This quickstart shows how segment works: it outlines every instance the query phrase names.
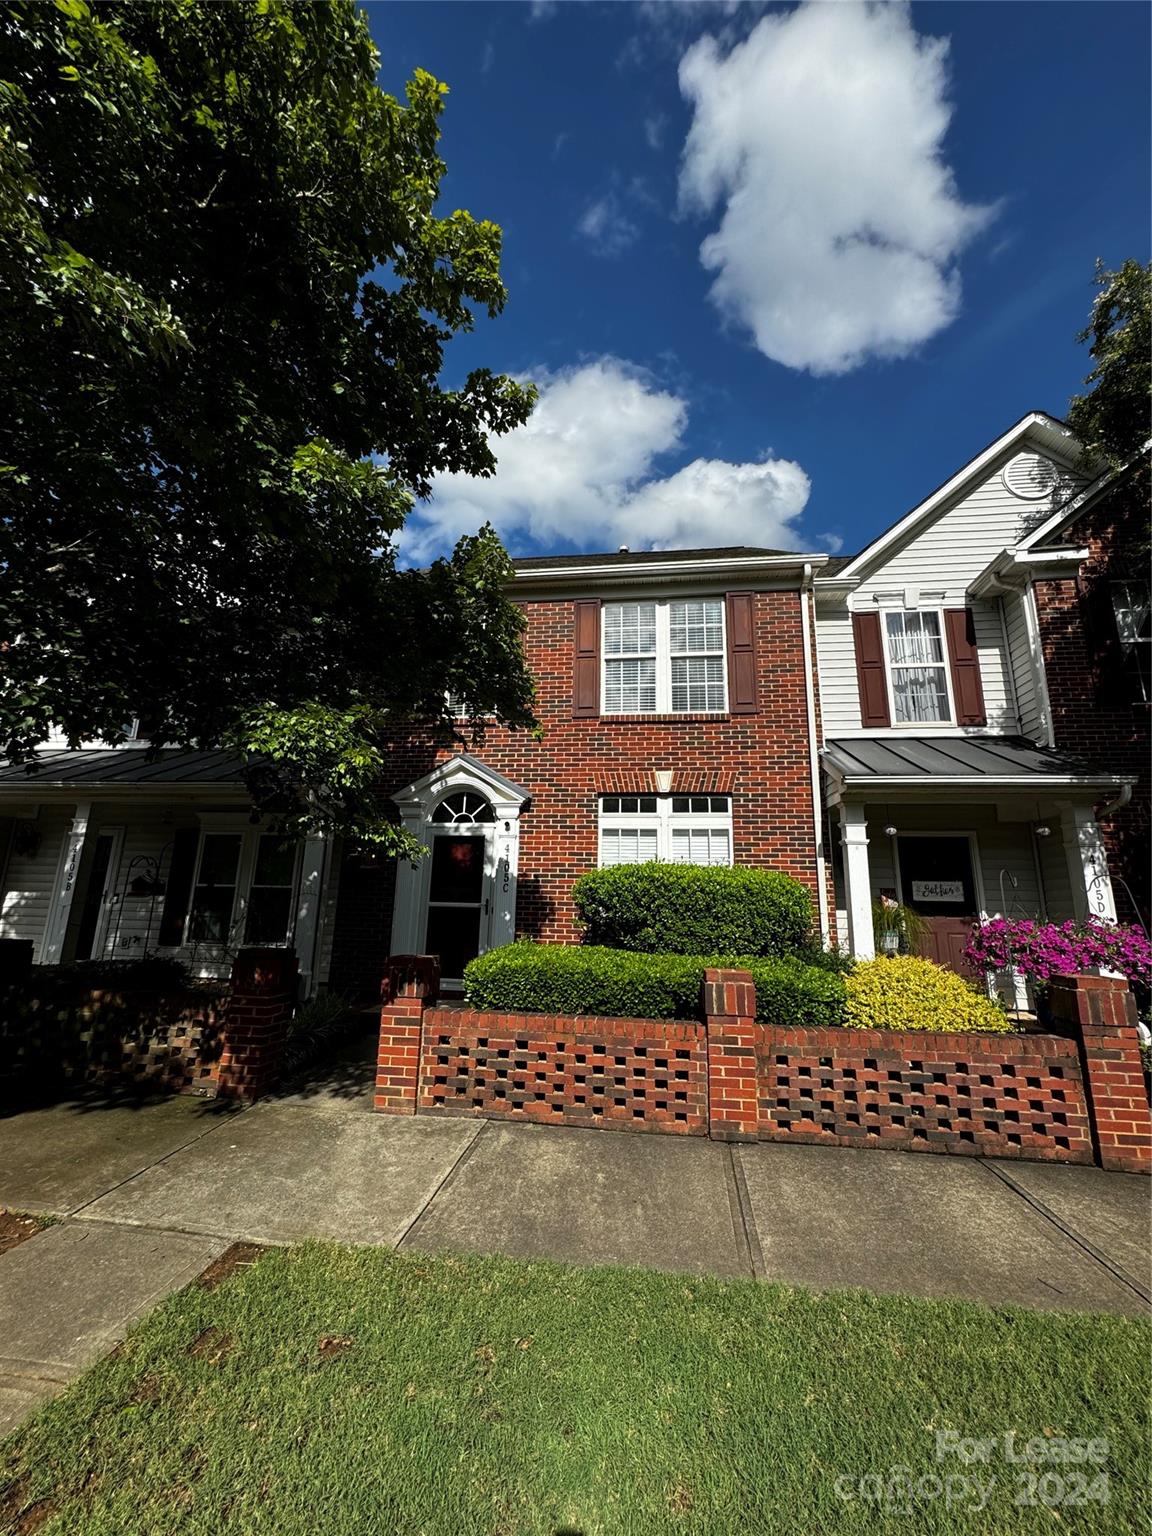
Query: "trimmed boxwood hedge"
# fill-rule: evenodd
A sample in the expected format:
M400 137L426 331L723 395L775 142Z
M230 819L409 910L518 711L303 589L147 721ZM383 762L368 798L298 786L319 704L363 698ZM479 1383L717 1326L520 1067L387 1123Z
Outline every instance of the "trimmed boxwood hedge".
M463 977L468 1004L483 1010L620 1017L698 1019L701 1015L701 992L704 970L717 965L751 971L756 987L758 1020L766 1024L822 1027L844 1023L845 985L842 976L793 958L740 957L736 958L643 954L597 946L550 945L521 942L489 951L468 964Z
M671 863L651 862L594 870L574 882L573 893L577 910L586 927L585 943L650 954L783 956L805 949L812 941L813 913L810 893L802 883L780 872L750 867L701 867Z

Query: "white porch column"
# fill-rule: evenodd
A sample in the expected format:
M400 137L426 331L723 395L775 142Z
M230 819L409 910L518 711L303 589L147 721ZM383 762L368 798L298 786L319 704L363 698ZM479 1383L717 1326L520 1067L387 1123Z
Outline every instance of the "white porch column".
M56 964L62 960L65 939L90 823L92 806L89 801L75 805L71 826L63 844L51 895L39 959L40 964Z
M1090 916L1109 922L1116 922L1117 912L1103 839L1091 805L1077 804L1062 809L1060 819L1074 902L1074 915L1079 918Z
M315 989L321 914L325 893L330 841L324 835L306 838L302 851L299 892L294 927L294 946L297 956L302 984L302 996L310 997Z
M860 804L841 802L839 808L845 887L845 901L847 909L849 930L849 948L854 958L861 960L873 959L875 955L875 946L865 807Z

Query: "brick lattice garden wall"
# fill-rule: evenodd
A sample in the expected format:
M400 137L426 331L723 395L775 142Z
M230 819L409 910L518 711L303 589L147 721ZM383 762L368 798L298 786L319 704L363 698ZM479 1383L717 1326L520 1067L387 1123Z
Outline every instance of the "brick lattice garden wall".
M692 1022L491 1014L460 1008L441 1008L424 1013L418 1109L469 1115L496 1115L537 1122L702 1135L707 1133L707 1063L704 1025Z
M215 1071L220 1052L223 996L219 987L170 992L88 987L49 972L33 972L24 982L0 989L0 1002L4 1015L0 1035L0 1077L15 1087L55 1084L66 1085L123 1083L168 1092L215 1091Z
M1054 990L1064 1035L776 1028L756 1023L752 976L737 970L705 971L699 1022L481 1012L464 1007L435 1007L439 971L434 957L404 956L391 961L384 988L375 1107L392 1114L439 1113L587 1127L678 1133L739 1141L767 1140L1083 1163L1144 1173L1152 1166L1152 1123L1143 1085L1131 995L1122 980L1100 977L1063 978Z
M1020 1036L837 1029L764 1030L758 1048L759 1134L762 1139L820 1144L897 1146L907 1150L1092 1162L1094 1156L1076 1042L1049 1035Z

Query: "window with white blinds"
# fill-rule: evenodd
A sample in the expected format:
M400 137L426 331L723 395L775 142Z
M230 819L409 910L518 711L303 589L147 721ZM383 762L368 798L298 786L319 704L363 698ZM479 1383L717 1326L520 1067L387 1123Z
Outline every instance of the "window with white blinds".
M727 708L724 609L723 598L687 600L611 603L603 604L603 714L619 714L723 712Z
M730 797L710 795L686 796L638 796L604 795L600 801L599 836L599 863L601 867L658 860L699 865L730 865L732 861L732 818Z

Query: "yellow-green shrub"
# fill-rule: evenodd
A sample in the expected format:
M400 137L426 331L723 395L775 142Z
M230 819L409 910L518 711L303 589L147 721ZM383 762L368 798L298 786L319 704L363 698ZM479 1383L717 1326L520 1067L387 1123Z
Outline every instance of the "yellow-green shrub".
M923 958L896 955L859 963L845 979L847 989L846 1022L850 1027L892 1030L983 1031L1010 1032L1013 1027L1002 1010L962 977Z

